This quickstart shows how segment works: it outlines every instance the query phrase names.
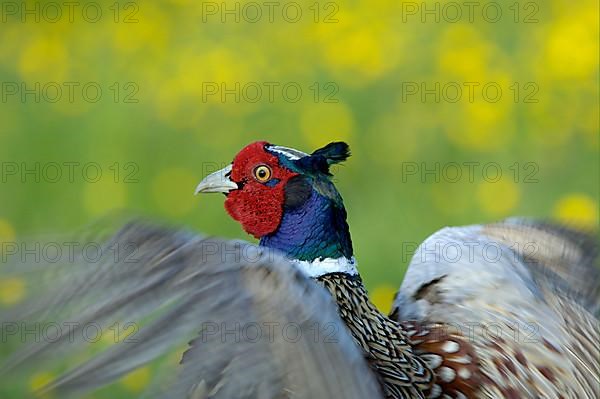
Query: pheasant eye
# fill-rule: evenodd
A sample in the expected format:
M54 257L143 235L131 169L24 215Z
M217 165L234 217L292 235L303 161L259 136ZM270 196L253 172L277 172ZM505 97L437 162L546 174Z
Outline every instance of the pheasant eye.
M254 169L253 173L256 180L262 183L266 182L271 178L272 172L269 166L265 165L259 165Z

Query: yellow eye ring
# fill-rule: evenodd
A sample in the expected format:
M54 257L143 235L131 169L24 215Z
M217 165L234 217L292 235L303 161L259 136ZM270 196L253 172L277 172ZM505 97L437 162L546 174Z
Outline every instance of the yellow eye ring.
M266 182L271 179L272 172L270 167L266 165L259 165L254 169L253 174L256 180L262 183Z

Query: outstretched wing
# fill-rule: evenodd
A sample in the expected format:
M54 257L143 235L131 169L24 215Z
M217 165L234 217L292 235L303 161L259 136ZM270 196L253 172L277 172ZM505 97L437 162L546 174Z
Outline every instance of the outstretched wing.
M513 218L504 222L491 224L484 226L483 234L509 247L522 257L538 286L544 286L552 292L565 296L585 307L588 311L597 316L600 309L600 268L598 262L600 249L597 238L590 234L550 223L538 222L525 219Z
M333 302L325 290L303 275L276 253L246 243L201 237L190 232L136 222L127 225L96 249L96 255L82 252L86 245L77 245L73 258L50 262L10 262L2 268L0 278L23 278L35 294L23 303L0 311L0 323L40 323L45 326L53 323L61 326L60 333L49 339L36 340L15 351L1 367L0 374L38 369L50 358L66 355L77 357L88 352L84 329L91 325L107 332L115 322L134 323L136 335L116 344L69 370L46 387L65 395L78 395L111 382L179 348L184 352L186 343L193 338L178 367L164 367L148 395L175 398L350 398L381 397L377 382L339 317Z
M594 315L598 311L600 279L597 264L598 247L595 239L582 233L544 223L537 223L511 218L503 223L443 229L427 239L415 253L395 301L393 315L400 320L414 319L429 323L442 323L448 329L469 337L478 357L482 374L482 394L494 397L595 397L599 396L600 346L600 324Z

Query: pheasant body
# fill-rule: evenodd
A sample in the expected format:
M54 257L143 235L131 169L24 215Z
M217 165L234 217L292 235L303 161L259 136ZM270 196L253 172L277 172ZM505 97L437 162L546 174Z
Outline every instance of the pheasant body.
M359 276L354 276L338 273L323 275L317 279L331 294L335 300L338 308L338 312L353 336L358 346L362 348L369 363L378 376L384 387L385 392L388 398L425 398L423 392L429 389L433 383L433 376L432 371L427 364L413 353L407 337L401 326L381 314L369 300L365 289Z
M92 321L106 328L121 320L141 322L136 341L110 348L59 377L48 386L63 394L84 392L116 380L189 341L182 363L164 371L168 383L158 382L149 389L171 399L217 399L342 398L346 399L453 398L599 398L600 326L598 322L600 283L595 239L542 224L507 221L496 224L442 229L424 242L412 259L390 315L384 317L370 301L356 266L343 201L332 181L329 168L350 156L346 143L332 143L310 154L260 141L246 146L227 167L204 178L195 191L225 193L225 209L261 245L210 239L194 233L136 222L129 224L104 241L107 249L117 248L117 257L108 249L97 263L80 254L69 262L29 265L18 263L0 268L0 278L25 278L37 297L11 309L0 308L0 322L51 320L74 322L81 327ZM53 341L33 342L0 365L0 375L21 365L34 367L50 353L67 348L73 327ZM334 326L337 340L310 340L314 326ZM296 327L300 332L296 341L284 333L272 334L274 326ZM491 259L472 249L498 248L499 258ZM267 337L247 333L268 326ZM136 262L128 262L132 245L136 250ZM76 342L72 355L77 355L84 342ZM220 326L233 326L235 330L218 331Z
M597 299L582 294L582 288L595 292L599 283L593 252L576 251L579 243L570 243L568 238L554 234L555 250L537 253L527 250L527 258L522 251L526 244L540 245L553 241L546 236L552 233L549 226L513 220L491 225L443 229L425 241L415 255L398 295L392 315L397 320L412 318L443 323L468 336L478 356L481 376L481 391L477 397L494 398L532 397L549 398L594 398L600 396L600 324L590 310L596 308ZM433 260L425 253L432 248L442 248L450 244L466 255L469 246L476 248L497 246L500 256L492 262L476 251L472 251L472 257L451 255ZM572 276L567 269L578 270L581 276ZM578 260L573 257L574 252L582 255Z

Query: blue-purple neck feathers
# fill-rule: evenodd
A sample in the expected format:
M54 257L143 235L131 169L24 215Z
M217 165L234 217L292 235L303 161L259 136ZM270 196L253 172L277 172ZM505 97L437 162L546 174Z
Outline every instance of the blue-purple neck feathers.
M349 259L353 256L352 245L348 226L346 220L346 212L341 200L336 201L318 192L315 188L312 188L303 202L284 209L282 220L278 229L270 235L261 238L259 245L279 250L290 258L305 261L312 261L316 259L335 258L345 257Z

